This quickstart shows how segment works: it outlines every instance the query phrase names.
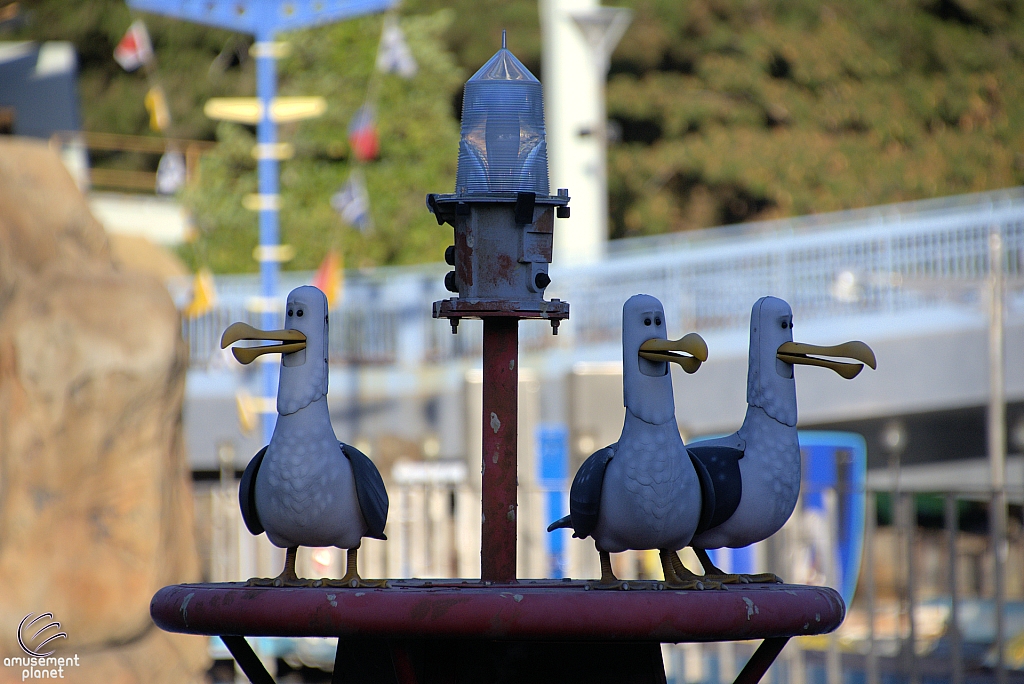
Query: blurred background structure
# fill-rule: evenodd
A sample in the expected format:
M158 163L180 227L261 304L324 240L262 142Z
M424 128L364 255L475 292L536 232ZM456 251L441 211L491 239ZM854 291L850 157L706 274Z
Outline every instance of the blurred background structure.
M279 64L281 94L325 97L323 117L281 125L281 257L280 300L293 286L314 282L328 293L332 305L330 405L337 435L371 456L387 480L393 503L387 543L366 542L367 576L473 576L479 565L480 324L465 322L454 337L447 323L430 319L430 302L445 297L442 257L451 236L423 207L424 194L454 186L462 82L495 51L506 28L510 47L546 85L552 187L569 187L573 207L552 265L550 295L572 302L572 315L554 338L545 323L520 326L520 576L596 576L588 541L551 542L546 511L584 457L616 438L622 415L619 316L625 298L645 291L663 300L673 334L696 330L706 338L712 356L697 375L675 379L678 419L685 439L734 430L743 417L749 307L764 293L788 299L804 342L862 338L877 351L879 370L849 383L798 370L801 429L860 434L866 471L855 479L807 477L800 511L780 534L755 549L720 555L718 565L774 571L790 581L839 584L835 542L852 518L845 502L863 500L862 559L848 620L834 638L791 643L771 673L775 682L996 681L1001 650L1005 676L1024 681L1024 155L1024 4L961 0L836 3L747 0L621 0L622 11L579 0L408 0L395 12L282 36L291 49ZM236 477L262 444L257 419L267 411L256 371L238 366L216 344L225 326L240 319L258 324L258 218L240 200L256 190L255 128L203 116L210 97L250 96L256 88L250 37L132 12L119 0L0 2L0 134L39 138L60 154L105 233L118 269L132 263L162 279L181 313L188 358L181 436L195 494L196 534L202 577L219 582L268 573L279 566L278 551L239 524ZM729 682L749 650L742 645L665 647L666 663L674 682ZM310 678L334 657L329 644L274 641L259 646L282 676ZM312 576L340 571L340 553L323 548L300 554L300 571ZM619 554L618 576L646 576L658 567L647 554ZM836 474L858 449L829 451ZM141 18L147 37L128 31Z

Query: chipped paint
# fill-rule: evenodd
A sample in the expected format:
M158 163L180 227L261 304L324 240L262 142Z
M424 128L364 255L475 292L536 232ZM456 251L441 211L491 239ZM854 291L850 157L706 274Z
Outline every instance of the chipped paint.
M747 619L749 622L753 614L759 614L759 609L757 605L749 598L744 596L742 599L746 605L747 615Z
M190 593L186 595L182 602L180 609L183 621L186 627L188 626L187 606L195 594L194 592L190 592Z
M496 413L491 411L490 418L490 426L494 433L497 434L501 426L501 422ZM510 370L514 363L510 364Z

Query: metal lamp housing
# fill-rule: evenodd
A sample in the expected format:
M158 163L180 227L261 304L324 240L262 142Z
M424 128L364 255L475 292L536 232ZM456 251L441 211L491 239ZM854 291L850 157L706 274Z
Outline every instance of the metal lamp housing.
M445 279L446 287L459 296L434 304L434 316L455 319L463 317L510 316L521 318L551 318L555 326L560 318L568 318L568 304L557 300L546 302L542 296L550 281L547 270L552 258L554 218L568 216L568 191L561 188L555 196L549 195L549 185L542 85L510 51L503 47L465 84L461 133L455 194L429 194L426 203L440 224L447 223L454 227L454 247L446 251L446 261L455 268Z

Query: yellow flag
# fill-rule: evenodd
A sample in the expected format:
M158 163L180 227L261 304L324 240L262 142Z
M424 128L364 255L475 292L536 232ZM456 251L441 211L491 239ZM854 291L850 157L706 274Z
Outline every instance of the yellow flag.
M242 392L236 393L236 404L240 426L244 434L250 433L259 425L259 414L255 405L251 397Z
M336 250L331 249L323 260L314 277L312 284L326 294L328 302L328 308L332 309L343 301L344 289L343 266L341 254Z
M170 112L167 103L165 94L161 86L157 85L151 88L147 93L144 100L144 104L150 116L150 127L154 131L160 132L166 130L170 124L171 120Z
M183 309L183 314L188 318L195 318L203 315L210 311L216 303L216 290L213 275L208 269L204 268L199 270L194 279L192 301Z

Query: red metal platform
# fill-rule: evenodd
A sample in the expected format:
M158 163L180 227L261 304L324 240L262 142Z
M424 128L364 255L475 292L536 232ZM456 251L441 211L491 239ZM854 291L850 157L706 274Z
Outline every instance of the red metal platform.
M738 640L821 634L834 630L842 621L846 610L839 594L830 588L795 585L729 585L723 590L687 591L643 589L619 590L585 590L585 582L531 581L485 586L479 582L427 581L405 580L386 589L247 587L240 583L174 585L162 589L152 598L151 615L158 626L168 631L211 635L234 634L254 636L358 636L362 638L438 638L587 641L600 640L675 642ZM632 586L651 587L653 582L634 582Z
M334 681L417 682L555 682L664 682L659 643L765 639L736 682L757 682L791 636L823 634L838 628L846 609L838 593L829 588L794 585L731 585L722 590L680 591L659 588L660 582L630 582L630 590L588 589L589 581L525 580L509 584L484 584L476 580L399 580L386 589L303 587L248 587L240 583L175 585L160 589L151 602L151 615L158 626L169 631L222 637L252 682L272 682L241 636L340 637Z

